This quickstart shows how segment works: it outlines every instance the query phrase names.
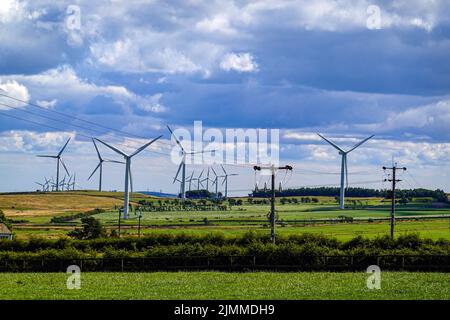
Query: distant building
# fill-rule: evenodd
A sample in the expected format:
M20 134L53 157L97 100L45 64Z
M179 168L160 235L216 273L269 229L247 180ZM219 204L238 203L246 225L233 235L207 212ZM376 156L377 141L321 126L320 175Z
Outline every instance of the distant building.
M0 239L7 239L12 240L12 233L8 228L7 226L1 223L0 224Z

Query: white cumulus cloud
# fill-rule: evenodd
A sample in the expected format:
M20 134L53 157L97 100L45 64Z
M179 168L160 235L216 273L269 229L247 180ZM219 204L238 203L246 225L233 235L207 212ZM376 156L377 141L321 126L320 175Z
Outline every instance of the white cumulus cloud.
M249 53L229 53L224 56L220 64L221 69L226 71L249 72L258 72L258 64L254 61L254 57Z
M0 110L9 110L11 109L1 104L5 104L14 107L23 107L27 105L22 102L3 96L1 94L3 94L14 97L21 100L28 102L30 98L30 95L26 86L23 85L14 80L7 80L3 83L1 78L0 78Z

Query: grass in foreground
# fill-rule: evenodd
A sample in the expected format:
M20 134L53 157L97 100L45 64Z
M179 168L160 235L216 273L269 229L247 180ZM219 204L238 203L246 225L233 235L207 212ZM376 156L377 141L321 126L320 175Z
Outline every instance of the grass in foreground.
M80 290L66 290L67 275L63 273L0 273L0 299L211 299L375 299L450 299L450 274L442 273L382 272L381 290L368 290L366 284L369 273L278 273L262 272L240 273L206 272L177 272L175 273L82 273Z

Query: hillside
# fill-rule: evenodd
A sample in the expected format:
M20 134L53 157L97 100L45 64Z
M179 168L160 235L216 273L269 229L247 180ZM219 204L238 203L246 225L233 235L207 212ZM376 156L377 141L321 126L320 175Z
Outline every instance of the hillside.
M4 212L6 216L11 218L20 217L53 216L70 212L83 212L97 208L106 209L110 209L114 207L123 205L123 192L77 191L72 192L36 193L22 193L0 194L0 209ZM140 194L133 194L130 200L135 201L148 197Z

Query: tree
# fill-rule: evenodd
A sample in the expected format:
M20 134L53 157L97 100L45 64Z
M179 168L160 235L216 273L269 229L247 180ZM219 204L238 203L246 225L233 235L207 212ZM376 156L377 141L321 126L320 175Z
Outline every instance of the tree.
M105 236L105 231L99 220L94 218L95 217L85 217L81 219L82 224L82 228L71 231L68 235L75 238L80 239L94 239L99 238Z

